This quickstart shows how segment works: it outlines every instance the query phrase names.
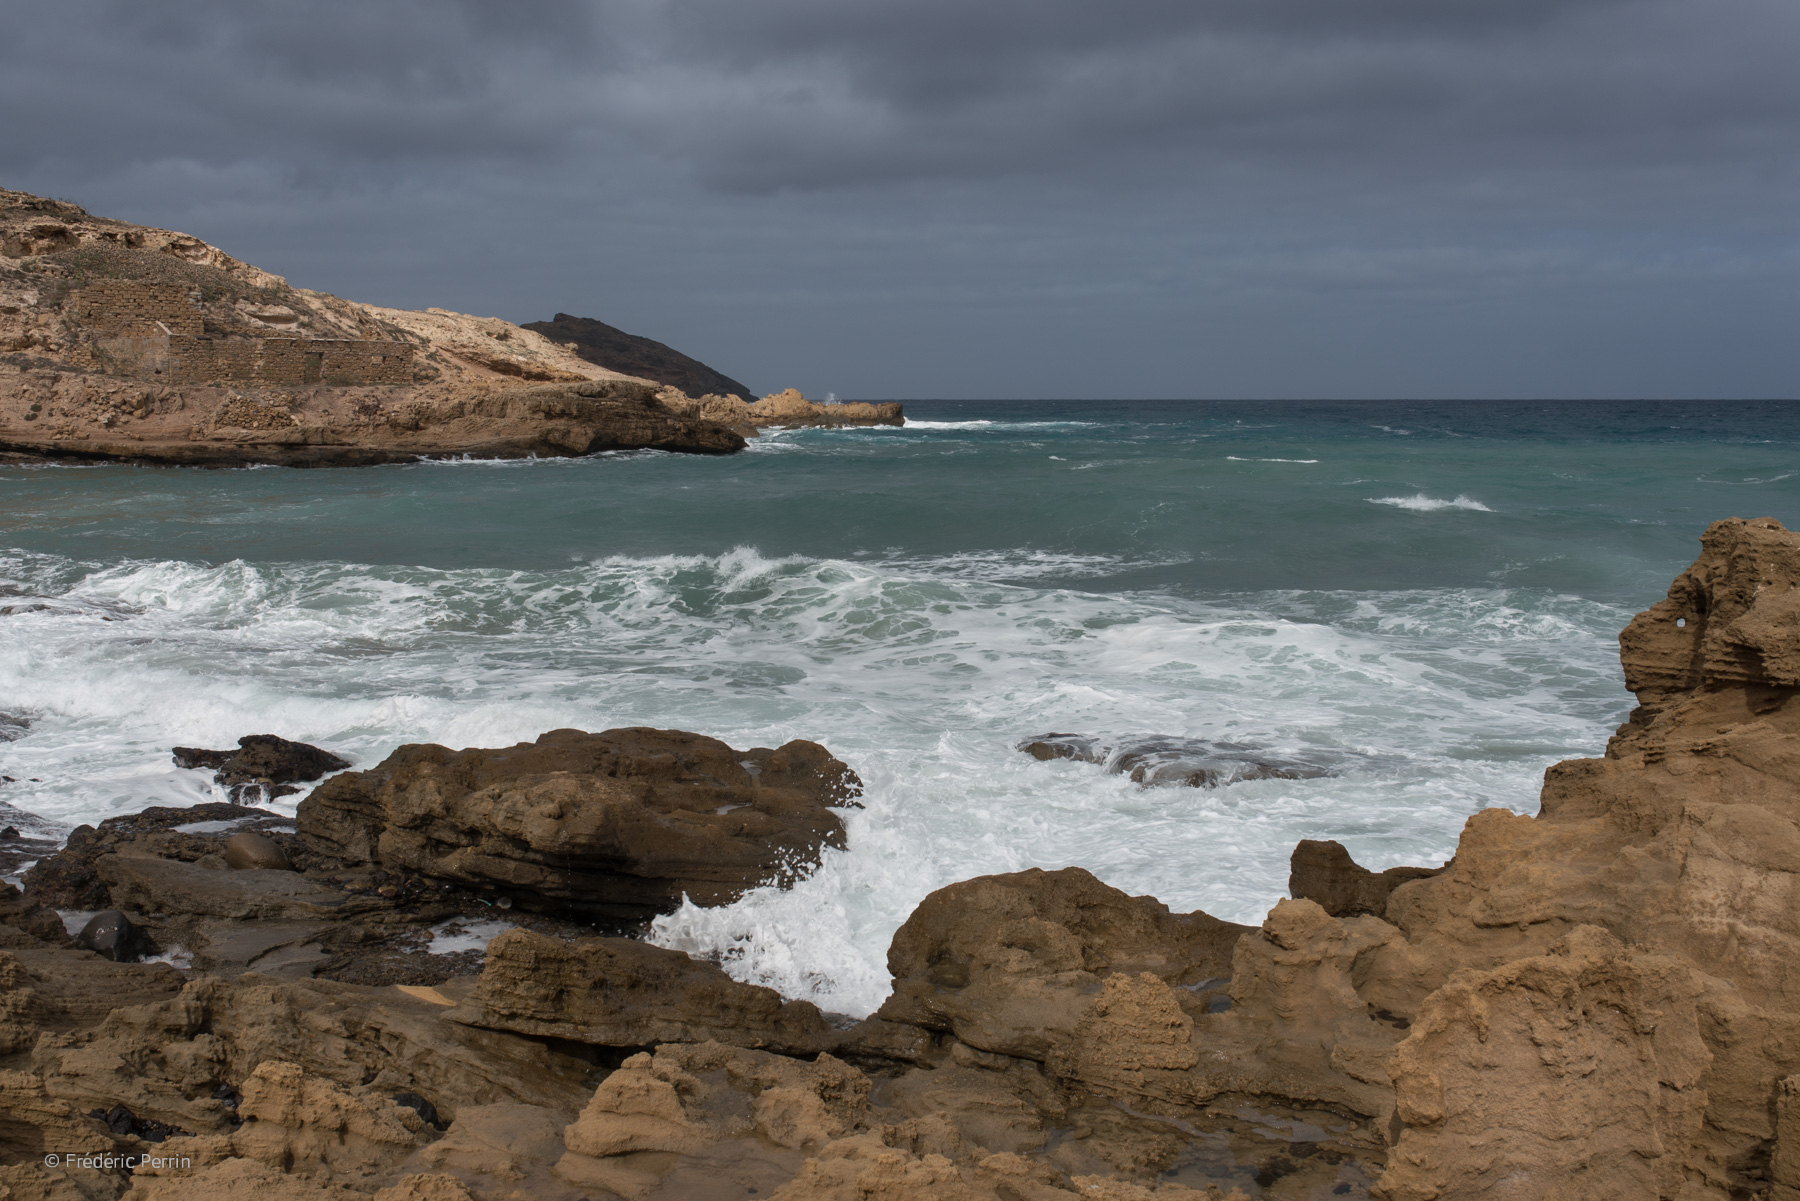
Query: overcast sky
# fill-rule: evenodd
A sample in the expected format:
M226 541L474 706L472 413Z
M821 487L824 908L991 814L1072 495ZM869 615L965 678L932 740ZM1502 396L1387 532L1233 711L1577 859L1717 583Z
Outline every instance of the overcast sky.
M1793 0L545 0L58 1L0 0L0 184L75 200L95 213L188 231L302 285L365 301L536 320L564 310L665 341L764 391L790 385L845 397L1796 397L1800 384L1800 4Z

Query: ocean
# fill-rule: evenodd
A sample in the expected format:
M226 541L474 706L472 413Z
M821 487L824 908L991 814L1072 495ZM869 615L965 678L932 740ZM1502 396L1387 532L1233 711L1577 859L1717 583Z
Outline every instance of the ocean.
M847 812L849 846L788 892L765 888L724 909L685 908L657 922L650 936L832 1011L863 1015L887 994L885 951L894 929L929 890L978 874L1077 864L1125 891L1251 923L1285 892L1288 854L1299 838L1336 838L1369 868L1442 862L1469 814L1494 805L1534 813L1543 770L1562 758L1597 754L1632 704L1617 667L1617 631L1694 557L1704 525L1723 516L1800 518L1800 408L1776 403L1348 403L912 402L905 428L778 431L731 458L632 453L573 460L453 462L339 470L5 467L0 480L0 709L30 724L0 748L0 800L66 828L147 806L211 800L211 784L170 764L171 745L228 746L249 732L313 741L369 767L403 742L500 746L560 727L664 726L704 732L742 747L814 738L854 767L866 784L863 808ZM1018 744L1053 731L1124 749L1154 738L1320 769L1311 777L1247 779L1213 788L1140 784L1095 762L1033 759Z

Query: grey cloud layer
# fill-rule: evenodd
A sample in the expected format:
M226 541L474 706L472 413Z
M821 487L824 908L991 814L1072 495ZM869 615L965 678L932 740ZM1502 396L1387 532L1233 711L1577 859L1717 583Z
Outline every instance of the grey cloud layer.
M1159 2L875 0L670 0L630 3L530 3L96 4L77 0L15 23L0 90L12 111L40 109L38 120L0 135L9 160L57 150L45 127L76 126L116 154L207 158L318 153L392 168L449 155L553 160L620 137L689 166L716 188L818 188L942 175L1067 174L1147 155L1175 155L1200 167L1341 165L1431 176L1476 169L1711 161L1725 154L1792 155L1800 116L1800 73L1790 69L1800 38L1800 8L1787 0L1520 0L1503 4L1445 4L1442 0Z

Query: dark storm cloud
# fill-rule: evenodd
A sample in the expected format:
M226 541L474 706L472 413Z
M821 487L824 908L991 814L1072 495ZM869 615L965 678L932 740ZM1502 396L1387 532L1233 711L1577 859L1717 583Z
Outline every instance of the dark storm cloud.
M806 365L861 392L1046 389L1180 392L1201 352L1234 390L1266 377L1275 391L1556 390L1565 378L1616 391L1706 377L1697 364L1730 365L1737 388L1766 389L1789 377L1795 356L1756 340L1760 313L1795 299L1800 147L1800 6L1789 0L1361 0L761 0L485 0L163 4L77 1L12 11L0 53L0 167L6 183L74 196L98 211L187 228L310 284L393 302L453 304L527 318L586 304L630 325L625 296L659 337L721 348L741 375ZM1111 337L1140 340L1130 379L1059 356L1072 337L1111 323ZM1709 342L1682 364L1652 364L1672 329ZM1564 324L1591 332L1529 365L1512 347L1556 343ZM935 376L904 349L924 338L943 348ZM1416 342L1433 323L1455 334L1428 351Z
M445 155L550 161L623 136L725 188L822 188L927 176L1069 175L1141 154L1173 156L1197 167L1335 163L1412 175L1471 169L1671 162L1794 150L1800 74L1789 68L1800 39L1800 8L1785 0L1522 0L1501 4L1452 4L1442 0L1158 2L807 0L496 4L402 1L386 3L63 4L22 23L4 53L7 108L36 114L0 135L9 160L73 150L58 134L119 154L227 161L248 154L396 167Z

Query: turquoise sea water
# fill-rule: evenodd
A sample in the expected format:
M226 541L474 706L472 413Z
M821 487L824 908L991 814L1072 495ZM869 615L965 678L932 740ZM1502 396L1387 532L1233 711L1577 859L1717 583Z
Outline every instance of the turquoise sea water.
M30 717L30 732L0 748L1 800L66 824L205 795L210 786L168 764L169 745L219 745L265 730L324 744L367 766L404 741L494 746L562 726L660 725L704 731L743 746L814 737L852 764L868 783L867 807L849 815L850 847L790 893L760 892L725 910L685 909L658 924L658 940L722 957L734 972L854 1013L884 996L890 932L927 890L978 873L1078 863L1120 887L1249 922L1284 892L1287 854L1298 837L1338 837L1368 866L1442 861L1469 813L1494 804L1531 812L1547 764L1598 750L1631 703L1618 678L1615 633L1692 559L1706 522L1729 514L1800 520L1800 409L1777 404L910 403L906 428L775 433L730 459L632 453L572 461L430 463L339 471L14 468L0 470L0 606L0 709ZM1213 790L1138 786L1091 763L1032 761L1013 746L1052 729L1120 743L1148 735L1225 741L1347 765L1325 779L1248 781Z

